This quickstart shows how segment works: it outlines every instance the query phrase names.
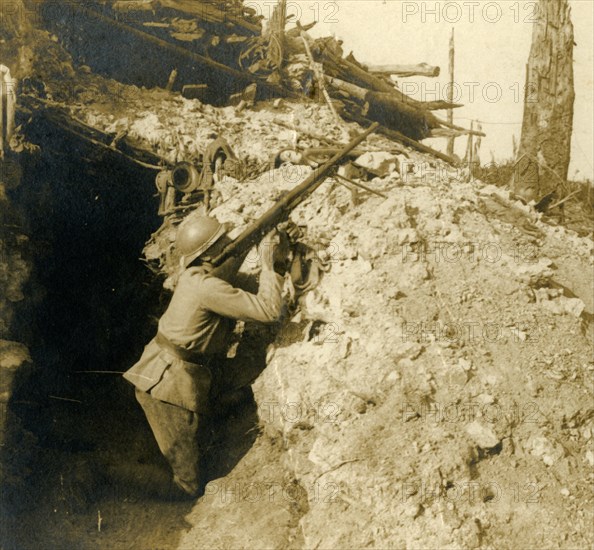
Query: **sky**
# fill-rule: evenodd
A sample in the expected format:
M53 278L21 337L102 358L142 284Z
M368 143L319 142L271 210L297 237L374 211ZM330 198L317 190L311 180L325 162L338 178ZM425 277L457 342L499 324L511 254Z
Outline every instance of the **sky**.
M287 11L305 24L315 20L317 24L308 32L315 37L333 35L343 41L345 55L352 51L359 62L375 64L413 64L423 62L442 67L439 78L416 77L398 80L400 90L419 100L447 99L449 37L453 27L456 41L455 79L458 102L466 105L454 111L454 122L468 128L471 120L480 120L487 137L482 139L481 160L488 163L493 157L497 163L512 157L512 134L520 139L525 79L525 68L530 49L536 1L522 0L458 0L454 1L360 0L287 0ZM574 72L576 96L570 177L593 180L594 119L593 66L594 0L570 0L575 33ZM260 10L265 17L276 2L272 0L243 0L245 4ZM445 139L431 139L423 142L445 151ZM467 138L456 139L456 153L463 156Z

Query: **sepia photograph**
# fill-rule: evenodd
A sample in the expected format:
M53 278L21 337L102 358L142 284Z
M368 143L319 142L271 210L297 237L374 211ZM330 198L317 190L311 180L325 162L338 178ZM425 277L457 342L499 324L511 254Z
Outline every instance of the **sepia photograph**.
M0 550L591 550L594 539L594 0L0 0Z

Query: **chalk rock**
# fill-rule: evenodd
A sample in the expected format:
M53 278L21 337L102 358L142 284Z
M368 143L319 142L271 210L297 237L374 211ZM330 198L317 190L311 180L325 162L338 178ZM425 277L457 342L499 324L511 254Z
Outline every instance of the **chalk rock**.
M553 274L552 261L547 258L541 258L537 263L523 264L515 267L515 274L517 279L521 282L531 285L542 284L547 282ZM515 266L515 262L511 262L510 265Z
M531 446L530 453L537 458L540 458L546 465L550 466L554 465L557 460L562 457L562 452L554 446L549 439L544 436L537 436L531 440Z
M465 427L466 431L477 446L484 449L489 449L497 446L500 442L500 440L492 430L477 421L473 421Z
M569 314L577 318L580 316L585 308L585 304L580 298L569 298L564 296L560 296L553 300L544 300L540 302L541 306L555 314L560 315L565 314Z
M356 163L361 166L370 170L375 174L381 177L383 177L397 170L399 166L399 162L397 157L387 152L367 152L356 159Z

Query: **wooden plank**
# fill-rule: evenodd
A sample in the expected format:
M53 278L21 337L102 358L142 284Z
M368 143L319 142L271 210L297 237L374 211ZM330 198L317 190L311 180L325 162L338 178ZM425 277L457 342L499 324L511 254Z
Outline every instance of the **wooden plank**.
M403 77L418 76L437 77L440 73L440 66L433 66L426 63L420 63L411 65L399 64L377 65L366 65L369 72L373 74L392 75Z

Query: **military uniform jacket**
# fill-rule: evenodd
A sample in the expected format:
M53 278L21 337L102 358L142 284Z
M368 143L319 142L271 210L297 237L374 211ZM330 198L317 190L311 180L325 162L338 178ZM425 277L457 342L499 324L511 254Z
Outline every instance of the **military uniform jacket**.
M195 412L206 413L208 408L208 397L211 381L211 373L208 365L217 355L226 354L228 342L236 320L271 322L279 319L282 307L281 295L283 278L272 271L261 271L258 295L244 291L212 275L204 267L192 267L185 270L180 277L168 308L159 321L159 337L150 341L137 363L125 373L124 377L142 391L149 392L154 398ZM191 361L182 359L172 348L177 348L194 356ZM172 345L168 347L158 344L159 339L165 339Z

